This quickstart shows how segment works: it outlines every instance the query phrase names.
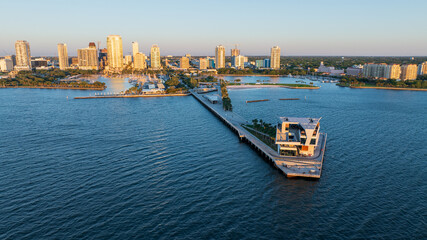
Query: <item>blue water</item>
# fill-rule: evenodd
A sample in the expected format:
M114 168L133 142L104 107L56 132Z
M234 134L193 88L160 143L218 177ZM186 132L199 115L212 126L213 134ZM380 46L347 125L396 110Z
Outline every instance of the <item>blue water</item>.
M321 84L321 90L265 89L230 90L234 111L248 119L259 118L275 123L278 116L301 116L322 117L320 130L329 133L321 180L288 179L258 155L192 97L73 100L74 96L94 95L95 91L19 89L0 89L0 239L207 239L285 239L289 238L324 239L368 238L373 239L426 239L427 183L427 92L422 92L340 88L332 84ZM119 91L128 86L125 80L105 80L110 88L105 91ZM247 104L245 100L266 99L271 101ZM286 97L302 99L297 101L278 101Z

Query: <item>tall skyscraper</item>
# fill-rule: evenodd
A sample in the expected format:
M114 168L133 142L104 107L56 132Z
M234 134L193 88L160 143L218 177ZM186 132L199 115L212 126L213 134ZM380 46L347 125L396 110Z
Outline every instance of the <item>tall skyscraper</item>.
M62 70L64 70L69 67L68 54L67 49L67 45L63 43L59 43L57 46L58 51L59 67Z
M161 68L160 55L160 50L158 46L159 45L154 45L151 47L150 56L150 60L151 68L154 69L159 69Z
M78 61L79 69L88 70L98 70L98 59L96 45L95 47L92 45L90 43L88 48L78 49L77 51L78 57Z
M139 52L134 55L134 69L137 70L142 70L147 68L146 66L146 62L147 58L145 54Z
M109 35L107 38L107 54L109 71L121 71L123 67L123 51L122 40L121 36L117 35Z
M138 42L132 42L132 51L133 55L131 56L135 57L136 54L139 53L139 46Z
M275 46L271 48L271 59L270 64L271 62L271 68L274 69L280 69L280 57L281 51L279 47L277 46Z
M222 45L220 45L216 47L215 52L215 65L217 69L224 68L225 66L225 47Z
M413 80L417 79L417 74L418 66L415 64L408 64L406 65L402 65L401 70L401 79L402 81L409 80Z
M189 58L187 57L181 57L180 62L180 68L183 69L188 69L190 67L189 62Z
M237 44L234 49L231 49L231 57L235 56L239 56L240 55L240 51L241 50L237 49Z
M24 40L19 40L15 42L16 58L16 64L15 69L19 71L22 70L30 70L31 68L31 58L30 47L28 42Z

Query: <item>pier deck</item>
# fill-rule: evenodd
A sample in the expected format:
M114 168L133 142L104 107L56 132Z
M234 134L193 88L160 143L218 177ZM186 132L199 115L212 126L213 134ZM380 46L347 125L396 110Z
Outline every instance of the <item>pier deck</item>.
M234 131L242 141L246 141L249 144L264 157L269 160L288 177L320 178L322 170L322 167L327 135L323 133L319 136L320 143L318 148L317 148L313 157L300 157L282 156L248 131L241 124L248 124L249 122L237 114L233 112L223 110L222 103L214 104L211 103L201 95L192 90L189 92L203 105Z

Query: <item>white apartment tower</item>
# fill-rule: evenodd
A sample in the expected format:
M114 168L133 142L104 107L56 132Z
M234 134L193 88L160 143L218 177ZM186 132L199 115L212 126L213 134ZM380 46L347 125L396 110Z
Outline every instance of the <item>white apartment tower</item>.
M220 45L216 47L215 52L215 65L216 69L224 68L225 66L225 47L222 45Z
M150 56L150 60L151 68L154 69L159 69L161 68L160 55L160 50L158 46L159 45L154 45L151 47Z
M16 58L16 64L15 69L19 71L22 70L30 70L31 68L31 58L30 47L28 42L24 40L19 40L15 42Z
M280 57L281 51L279 47L277 46L275 46L271 48L271 62L270 60L271 68L274 69L280 69Z
M135 56L138 52L139 54L139 46L138 42L132 42L132 51L133 55L132 55L135 59Z
M69 67L69 62L68 58L67 45L63 43L59 43L57 46L58 50L59 68L62 70L64 70Z
M117 35L109 35L107 38L107 50L108 66L110 71L121 71L123 67L123 51L122 40L121 36Z

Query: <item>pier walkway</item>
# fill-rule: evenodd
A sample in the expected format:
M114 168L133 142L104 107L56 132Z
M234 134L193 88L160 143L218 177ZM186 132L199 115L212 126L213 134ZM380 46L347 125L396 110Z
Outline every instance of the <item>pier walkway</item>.
M314 157L300 157L282 156L244 128L241 124L248 124L249 122L239 115L233 112L223 110L222 101L216 104L212 104L203 94L200 94L192 90L190 90L191 95L195 97L198 101L214 114L239 136L240 140L248 143L249 144L265 158L273 163L275 167L279 169L288 177L296 177L319 178L321 176L324 153L327 135L323 133L319 136L319 146L315 151Z

